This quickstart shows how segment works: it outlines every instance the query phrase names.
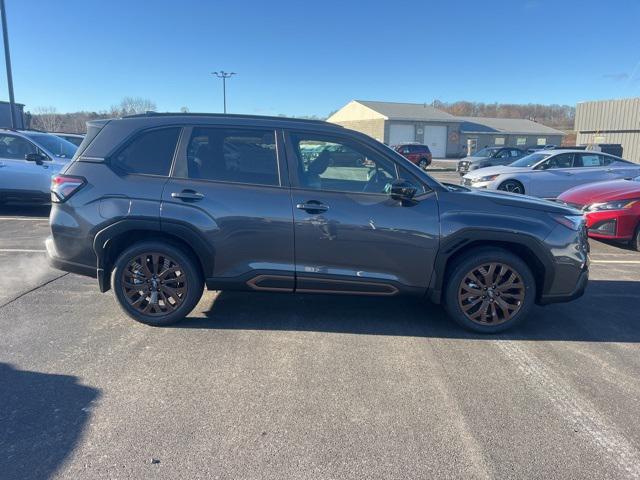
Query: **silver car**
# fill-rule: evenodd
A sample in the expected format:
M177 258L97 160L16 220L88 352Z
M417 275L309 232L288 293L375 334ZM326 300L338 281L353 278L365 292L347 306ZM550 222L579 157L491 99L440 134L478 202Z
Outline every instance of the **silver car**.
M461 176L471 171L492 166L507 165L526 155L525 151L515 147L486 147L459 161L457 165L457 170Z
M54 135L36 131L0 129L0 204L11 202L44 204L50 202L51 177L55 175L71 160L77 148L74 144Z
M462 184L469 187L505 191L545 198L554 198L570 188L587 183L634 177L640 175L640 164L636 164L611 155L581 150L542 150L524 157L508 165L484 168L466 174L462 180Z

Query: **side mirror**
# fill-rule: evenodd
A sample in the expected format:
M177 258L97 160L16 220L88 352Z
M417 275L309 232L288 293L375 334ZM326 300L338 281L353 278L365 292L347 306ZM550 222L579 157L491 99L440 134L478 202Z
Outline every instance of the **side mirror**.
M40 165L44 164L42 163L47 160L46 156L40 153L29 153L25 155L25 160L28 161L34 162L39 165Z
M410 183L401 179L399 179L387 185L387 192L393 200L402 201L412 201L417 191L416 187Z

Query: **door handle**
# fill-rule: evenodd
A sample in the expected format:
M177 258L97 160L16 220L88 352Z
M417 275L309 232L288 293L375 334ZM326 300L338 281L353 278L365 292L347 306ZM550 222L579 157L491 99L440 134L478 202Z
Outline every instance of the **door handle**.
M183 200L188 200L195 201L200 200L204 198L204 194L197 192L193 190L184 190L181 192L175 192L171 193L171 197Z
M302 203L298 203L296 206L297 209L304 210L308 213L318 213L325 212L330 209L328 206L321 203L318 201L313 200Z

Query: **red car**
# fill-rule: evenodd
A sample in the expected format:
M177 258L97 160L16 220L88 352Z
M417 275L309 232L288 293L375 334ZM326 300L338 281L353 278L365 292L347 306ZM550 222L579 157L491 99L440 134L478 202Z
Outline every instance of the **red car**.
M410 143L408 144L400 144L392 147L394 150L402 155L413 163L424 169L432 163L432 155L428 146L421 144Z
M640 251L640 176L629 180L618 180L599 182L583 185L567 190L559 196L558 200L583 211L585 215L589 236L595 238L628 241L633 248Z

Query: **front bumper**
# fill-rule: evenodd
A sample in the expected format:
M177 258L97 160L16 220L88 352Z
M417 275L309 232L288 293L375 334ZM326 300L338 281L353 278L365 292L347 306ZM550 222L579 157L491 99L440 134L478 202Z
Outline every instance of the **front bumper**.
M490 188L493 182L492 181L480 182L472 182L472 180L468 178L463 178L461 181L461 185L467 187L471 188L484 189Z
M593 238L619 240L628 240L632 238L639 220L639 213L630 208L628 211L621 210L609 211L599 211L586 213L585 218L589 236Z
M575 288L573 291L567 294L547 294L540 297L537 303L540 305L545 305L555 303L569 302L581 297L585 291L588 283L589 273L588 268L586 265L579 275Z

